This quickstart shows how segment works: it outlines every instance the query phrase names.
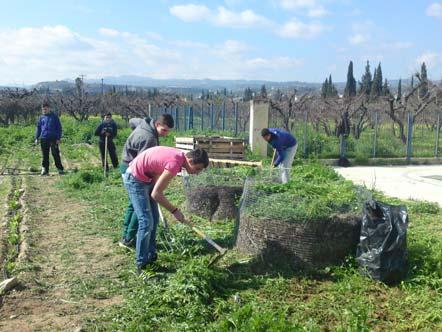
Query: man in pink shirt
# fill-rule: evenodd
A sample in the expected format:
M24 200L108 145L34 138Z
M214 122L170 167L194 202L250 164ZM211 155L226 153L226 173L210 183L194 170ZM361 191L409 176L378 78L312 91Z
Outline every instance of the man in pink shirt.
M158 223L159 216L157 203L172 213L177 220L184 223L186 219L179 209L169 202L164 193L172 178L176 176L183 167L190 174L196 174L208 166L209 160L207 152L202 149L196 149L186 153L178 149L170 147L159 146L148 149L141 153L129 164L129 167L123 177L124 184L139 221L137 234L136 247L136 261L138 273L150 263L156 260L155 237L155 230Z

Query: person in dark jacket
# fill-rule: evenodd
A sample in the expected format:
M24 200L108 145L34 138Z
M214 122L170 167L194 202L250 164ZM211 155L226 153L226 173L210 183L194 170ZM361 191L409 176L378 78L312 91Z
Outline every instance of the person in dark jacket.
M64 168L61 161L59 147L62 134L62 128L61 123L57 115L50 111L50 105L46 101L42 106L42 113L37 124L35 136L35 145L40 140L42 155L42 166L41 175L44 176L49 174L49 150L50 150L54 160L56 168L57 168L60 175L64 174Z
M281 179L282 183L287 183L289 180L289 173L296 153L297 147L297 143L296 139L293 135L286 131L278 128L263 128L261 132L263 139L267 141L273 148L276 152L276 158L273 165L275 167L279 167L281 172Z
M125 143L122 154L122 161L120 165L120 169L122 176L126 171L131 161L139 154L149 148L154 147L159 145L159 137L167 136L171 129L174 128L174 118L169 114L162 114L156 121L148 117L142 120L131 133ZM137 230L138 230L138 219L130 200L125 213L123 227L122 238L118 245L131 248L135 246ZM151 243L154 248L155 242L156 225L155 224L152 234L153 239Z
M107 138L107 149L114 168L118 168L118 158L116 152L116 148L113 140L117 135L117 126L116 122L112 118L112 113L107 113L104 118L95 131L95 136L99 136L99 146L103 168L106 167L107 171L109 167L107 161L105 160L105 156L106 136Z

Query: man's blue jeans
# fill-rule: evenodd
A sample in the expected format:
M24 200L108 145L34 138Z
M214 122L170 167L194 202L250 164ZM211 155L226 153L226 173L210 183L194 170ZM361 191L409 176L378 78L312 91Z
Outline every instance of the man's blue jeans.
M141 182L134 178L130 173L126 172L123 176L124 184L138 219L138 227L136 245L136 262L137 266L142 267L152 261L156 252L156 231L159 219L158 204L149 196L153 188L153 184Z

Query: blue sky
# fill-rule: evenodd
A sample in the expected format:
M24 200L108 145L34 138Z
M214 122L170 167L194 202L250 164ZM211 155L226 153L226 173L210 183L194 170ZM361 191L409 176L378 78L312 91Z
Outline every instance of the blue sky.
M160 78L265 79L263 80L321 82L331 73L335 81L345 81L348 62L353 59L356 80L361 77L366 59L374 66L381 62L384 76L391 79L407 78L419 68L422 61L426 62L430 78L438 79L442 78L442 1L416 0L412 1L386 0L358 1L352 0L238 0L198 1L194 0L124 1L88 1L78 0L48 1L0 0L0 84L29 84L47 80L73 78L83 73L88 78L99 78L107 76L136 75Z

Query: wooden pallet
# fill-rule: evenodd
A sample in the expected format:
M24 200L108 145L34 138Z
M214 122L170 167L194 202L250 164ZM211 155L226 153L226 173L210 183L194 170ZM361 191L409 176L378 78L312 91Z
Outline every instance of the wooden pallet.
M237 160L223 159L219 159L209 158L209 164L211 167L218 168L228 168L236 166L244 166L257 167L262 168L262 162L256 162Z
M243 139L227 137L209 136L196 136L192 137L175 137L175 146L184 151L189 151L198 148L204 148L208 153L210 158L222 159L243 160L245 157L245 143Z

